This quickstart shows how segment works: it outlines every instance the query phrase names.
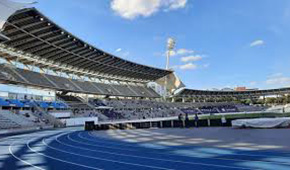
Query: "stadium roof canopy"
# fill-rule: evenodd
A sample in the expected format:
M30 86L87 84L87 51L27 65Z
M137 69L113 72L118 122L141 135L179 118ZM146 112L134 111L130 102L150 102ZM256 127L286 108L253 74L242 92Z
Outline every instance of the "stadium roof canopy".
M233 96L237 97L242 96L261 96L276 95L289 94L290 92L290 88L269 89L265 90L257 90L239 91L218 91L202 90L186 89L186 88L175 94L175 97L198 97L208 97L208 96L212 97L229 96Z
M103 78L110 78L120 80L136 81L140 80L145 81L153 81L172 73L172 71L160 69L139 64L125 60L96 48L73 35L56 24L34 8L26 8L16 12L11 16L9 18L1 32L3 36L1 36L10 38L0 39L0 42L7 48L14 49L12 50L32 57L18 58L19 62L30 65L35 65L41 68L45 67L49 67L53 70L74 73L79 73L99 76ZM2 52L1 56L7 54ZM30 59L34 57L34 61Z

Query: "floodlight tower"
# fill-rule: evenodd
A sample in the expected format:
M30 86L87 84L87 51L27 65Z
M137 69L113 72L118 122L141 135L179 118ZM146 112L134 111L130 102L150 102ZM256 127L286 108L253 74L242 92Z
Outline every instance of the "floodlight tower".
M170 37L170 39L169 37L167 41L167 45L166 60L167 58L166 63L166 70L167 70L171 69L169 67L170 62L169 64L170 58L171 52L172 52L175 46L175 41L174 39ZM165 97L165 100L168 95L168 87L167 89L168 82L168 78L169 77L165 76L165 94L164 99Z
M168 37L167 44L167 53L166 58L167 56L166 66L166 70L169 70L169 65L170 57L171 53L175 46L175 40L174 39L170 37L169 39Z

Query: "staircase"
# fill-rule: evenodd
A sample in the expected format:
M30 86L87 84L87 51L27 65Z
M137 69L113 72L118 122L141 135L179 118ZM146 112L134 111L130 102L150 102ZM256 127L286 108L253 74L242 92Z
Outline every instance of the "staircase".
M94 110L95 113L97 113L99 120L108 120L108 117L102 114L97 111L96 110L95 106L89 102L87 102L83 99L81 97L77 97L78 99L89 107Z
M65 127L65 125L59 120L51 115L46 111L43 108L39 107L35 101L32 102L34 108L35 108L36 111L33 113L32 114L40 119L43 119L48 120L48 123L51 124L55 127Z

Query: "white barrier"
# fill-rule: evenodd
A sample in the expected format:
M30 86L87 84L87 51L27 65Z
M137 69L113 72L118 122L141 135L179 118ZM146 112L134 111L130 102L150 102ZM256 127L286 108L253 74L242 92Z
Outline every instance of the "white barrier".
M57 118L66 118L71 117L71 112L49 112L49 114Z
M61 119L62 122L66 124L66 126L78 126L85 125L85 122L88 121L94 121L96 125L98 122L98 117L79 117L77 118L71 118L65 119Z

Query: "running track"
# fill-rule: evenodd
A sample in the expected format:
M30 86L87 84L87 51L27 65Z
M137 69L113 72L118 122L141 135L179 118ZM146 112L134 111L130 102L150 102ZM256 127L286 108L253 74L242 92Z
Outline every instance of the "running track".
M0 170L7 170L24 169L22 170L37 169L41 170L46 169L77 170L86 169L104 170L102 169L115 170L132 170L136 169L141 170L149 169L156 170L168 170L179 169L183 170L200 169L219 169L223 170L232 169L269 169L282 170L290 169L290 152L274 150L240 150L225 148L208 147L191 144L185 145L174 145L173 135L163 136L162 141L158 144L154 141L150 140L151 132L156 135L159 133L153 130L131 131L111 131L113 135L109 136L103 132L88 132L77 129L67 129L63 130L57 130L45 131L21 135L0 139ZM137 135L136 141L132 140Z

